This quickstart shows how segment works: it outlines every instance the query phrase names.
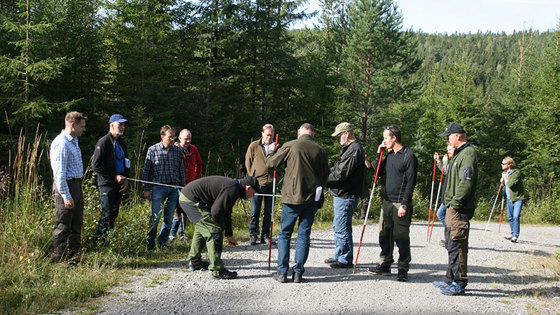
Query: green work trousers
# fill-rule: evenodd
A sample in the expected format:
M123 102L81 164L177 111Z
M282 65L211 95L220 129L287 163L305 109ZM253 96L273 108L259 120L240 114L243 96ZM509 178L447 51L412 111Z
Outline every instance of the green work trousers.
M219 274L219 272L225 268L221 256L223 245L223 240L224 240L222 227L211 217L210 211L195 204L197 207L202 217L198 222L194 224L194 232L192 240L190 252L188 257L193 265L198 265L201 261L201 254L205 244L206 246L210 263L209 269L215 274Z

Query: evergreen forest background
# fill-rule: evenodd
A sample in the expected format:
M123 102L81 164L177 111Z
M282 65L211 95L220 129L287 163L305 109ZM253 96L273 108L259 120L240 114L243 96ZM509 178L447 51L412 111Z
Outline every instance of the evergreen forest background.
M391 0L322 0L323 9L315 29L290 30L291 23L304 18L305 0L260 0L0 0L0 222L0 313L48 313L90 301L140 269L171 261L184 261L193 227L187 225L187 240L149 253L145 245L150 205L141 195L139 185L134 184L127 192L108 245L94 244L93 235L101 211L93 172L88 168L96 140L107 133L110 114L121 113L129 120L124 136L133 165L132 176L139 179L147 147L160 141L159 130L165 124L190 129L203 158L204 175L244 176L244 155L249 142L259 138L262 125L273 123L282 143L296 138L296 129L306 121L317 127L316 140L327 150L332 166L341 148L330 135L339 122L351 121L371 160L374 156L385 126L393 124L402 128L404 144L413 149L419 160L418 182L414 196L414 220L428 220L434 151L445 152L446 142L438 136L452 120L463 124L480 157L477 220L487 220L499 186L502 158L512 155L522 172L528 199L523 208L522 224L560 223L560 28L545 32L522 30L514 33L430 34L403 29L403 17ZM49 144L64 126L64 114L73 109L88 115L87 130L79 140L86 170L84 183L85 209L82 235L83 257L81 264L71 268L51 261L54 202L50 192L52 177L48 157ZM240 241L249 238L243 201L234 206L234 232ZM317 213L315 227L327 229L332 225L332 200L327 199L323 208ZM381 201L373 199L371 218L377 218ZM559 253L554 258L557 281ZM152 283L160 283L166 279L151 279Z
M95 141L107 132L109 115L119 112L129 119L125 137L134 162L135 175L139 176L147 146L159 141L159 128L164 124L190 129L203 158L205 175L243 176L245 151L250 141L259 138L262 124L273 123L282 142L294 139L300 123L309 122L316 126L318 142L325 147L334 163L340 148L330 134L338 122L348 121L353 124L370 157L374 157L384 126L395 124L402 128L404 144L414 150L419 159L418 198L429 198L433 151L445 152L445 141L437 136L450 121L465 125L469 139L479 152L481 172L478 195L491 199L499 186L500 162L507 155L513 156L524 175L530 202L545 201L557 209L560 148L560 30L543 32L523 30L510 35L489 33L463 34L424 34L403 29L402 16L395 4L388 0L324 0L319 24L315 29L289 30L290 23L305 18L303 1L255 0L203 0L196 2L172 0L3 0L0 4L0 103L3 118L0 124L0 172L6 180L2 185L2 196L13 195L15 175L10 169L20 141L31 143L40 135L44 149L62 128L65 111L79 110L88 116L87 131L80 139L85 166L89 165ZM47 156L47 149L34 170L39 176L38 181L49 187L52 181ZM548 221L558 223L558 210Z

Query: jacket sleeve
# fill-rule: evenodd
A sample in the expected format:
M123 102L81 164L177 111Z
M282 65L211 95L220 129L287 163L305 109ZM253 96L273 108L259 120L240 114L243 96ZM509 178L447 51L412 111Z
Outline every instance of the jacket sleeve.
M252 174L250 174L253 161L252 143L251 143L248 148L246 153L245 160L245 164L247 172L247 175L252 176Z
M210 208L212 218L225 230L225 236L233 236L232 221L232 210L238 196L237 185L232 185L221 192L212 205L211 210Z
M475 171L475 155L468 154L463 158L462 162L459 167L458 172L458 184L453 197L449 202L449 206L455 209L462 209L465 202L472 194L473 189L475 188L475 184L473 181L473 175Z
M266 158L266 165L268 169L277 169L285 160L286 159L289 152L289 145L285 145L278 148L276 154L271 151L270 151ZM327 168L328 170L328 166L327 164Z
M412 201L412 197L416 183L417 173L418 164L416 156L409 150L410 157L407 162L405 172L407 180L407 184L403 196L402 203L406 205Z

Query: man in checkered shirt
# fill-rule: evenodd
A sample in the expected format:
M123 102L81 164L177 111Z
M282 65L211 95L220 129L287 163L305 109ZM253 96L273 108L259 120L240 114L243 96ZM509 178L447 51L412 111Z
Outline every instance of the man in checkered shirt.
M161 142L153 145L149 148L146 157L143 173L143 180L146 181L176 186L185 186L185 173L182 161L182 150L180 147L173 145L176 137L174 128L168 125L164 125L160 131ZM179 198L179 189L166 186L144 184L144 197L152 201L152 212L150 219L148 238L147 245L149 250L155 250L155 239L157 235L157 228L161 214L162 207L163 209L163 222L158 239L158 245L163 248L168 240L172 222L173 214Z
M54 247L54 254L53 259L58 262L66 260L71 264L79 263L81 256L81 232L83 224L83 211L84 205L82 187L83 165L81 151L78 144L78 137L82 135L85 130L87 117L77 111L66 113L65 120L65 127L57 137L51 142L50 153L51 167L53 171L53 192L55 200L55 211L56 223L53 231Z

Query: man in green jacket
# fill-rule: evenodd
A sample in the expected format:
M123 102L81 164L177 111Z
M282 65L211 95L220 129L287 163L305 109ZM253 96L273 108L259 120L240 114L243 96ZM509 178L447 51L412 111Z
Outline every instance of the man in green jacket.
M450 123L439 137L447 137L447 143L454 148L454 155L449 164L444 198L447 209L445 219L445 231L446 247L448 251L448 260L447 281L434 281L434 285L439 288L441 293L445 295L461 295L465 293L465 288L468 282L467 271L468 241L470 226L470 220L474 214L476 203L475 197L478 175L478 160L476 151L467 140L466 133L463 127L457 123Z
M327 179L330 173L327 156L325 150L313 140L315 133L313 126L306 122L298 129L298 139L287 142L276 152L276 145L272 144L271 149L267 157L267 167L273 169L278 168L282 163L286 165L282 195L282 201L283 205L281 219L281 228L278 240L278 259L277 274L274 274L274 279L282 283L287 282L287 275L289 266L290 244L291 237L296 221L299 221L297 243L295 257L295 265L293 269L293 281L297 283L302 282L302 276L305 270L304 265L307 259L309 251L311 227L313 223L315 214L322 204L323 196L323 190L327 183Z

